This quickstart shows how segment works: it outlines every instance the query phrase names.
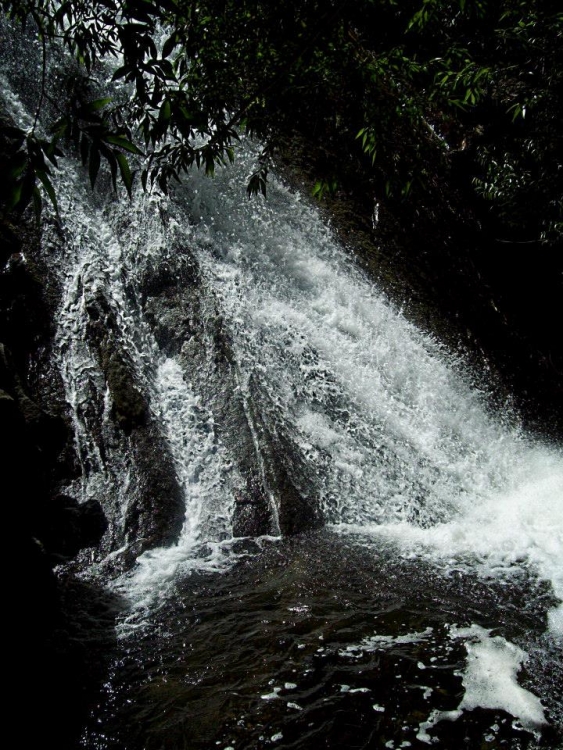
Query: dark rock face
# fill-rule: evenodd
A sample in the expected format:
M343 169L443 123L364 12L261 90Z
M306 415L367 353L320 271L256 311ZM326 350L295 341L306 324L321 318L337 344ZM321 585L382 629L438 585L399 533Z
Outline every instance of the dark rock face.
M140 490L139 497L130 505L125 522L127 541L134 544L138 555L145 550L161 546L168 546L176 542L180 533L184 519L185 506L183 493L178 481L171 457L168 453L159 428L152 417L142 426L134 430L131 435L132 455L141 475Z
M119 427L129 435L134 427L139 427L146 424L148 412L146 401L135 384L133 375L123 359L115 352L111 352L104 363L104 370L107 376L107 382L112 398L112 415Z
M0 402L3 478L7 492L7 506L17 517L16 528L21 539L38 539L47 555L67 559L72 558L83 548L97 545L108 526L101 506L95 500L81 505L74 499L64 495L54 494L51 480L52 466L65 444L68 435L64 420L42 410L25 392L8 350L0 344Z
M112 400L112 416L119 427L129 435L133 428L146 424L148 409L148 404L136 384L132 367L120 352L119 340L117 334L117 325L110 308L102 294L98 293L95 300L87 306L89 320L88 331L92 344L97 351L101 367L106 379Z
M239 537L256 537L267 532L263 531L271 526L271 512L270 501L265 493L264 487L259 477L253 476L248 479L245 488L235 493L235 507L233 521L233 535Z
M61 581L53 574L52 566L75 556L82 548L97 545L108 525L100 505L94 501L80 506L73 498L53 494L57 475L55 465L68 437L65 420L42 409L26 392L9 351L0 344L0 471L4 512L16 562L13 568L12 584L18 593L15 621L23 624L22 634L17 626L12 641L23 660L18 659L18 673L10 684L20 684L34 710L33 726L25 730L26 738L32 744L55 745L63 750L75 748L88 705L90 693L105 676L101 646L107 652L112 642L113 615L103 615L97 603L101 595L96 586L87 586L86 601L91 604L90 613L77 621L78 602L68 603L64 598ZM98 629L94 637L93 621Z
M261 446L266 480L271 491L277 500L279 528L282 534L291 535L319 528L323 522L318 503L318 490L304 462L301 452L276 419L275 410L267 394L255 379L251 379L250 389L253 417Z
M185 343L197 335L201 327L201 308L199 294L201 280L195 261L184 252L175 264L169 259L142 280L141 291L143 309L160 349L168 356L179 356Z
M267 396L255 381L250 384L248 394L240 387L239 376L228 331L211 296L203 290L195 260L185 252L180 255L175 266L170 262L144 285L143 294L145 314L160 345L168 355L179 357L186 379L192 383L206 409L212 414L217 438L235 460L242 481L235 493L233 532L235 536L256 536L279 533L292 534L315 528L322 523L315 490L300 463L300 452L276 424L275 412Z
M53 573L53 565L68 560L84 548L98 544L107 522L99 504L93 501L82 506L71 497L61 497L58 487L77 476L70 424L63 398L62 382L49 363L54 327L54 312L59 301L39 260L37 228L22 221L16 226L0 220L0 406L0 472L4 512L17 564L13 566L14 589L18 591L13 642L23 659L13 680L33 707L34 721L24 731L28 744L45 744L67 750L75 749L94 686L105 677L103 652L108 652L112 645L114 616L96 586L81 583L80 599L65 594L72 586L72 575L63 581Z
M29 440L40 452L43 461L48 463L54 461L62 451L67 442L69 434L65 421L62 417L50 414L44 410L27 394L17 370L11 352L0 342L0 388L17 403L17 407L25 423Z
M43 509L41 527L41 541L45 549L50 555L58 558L67 559L75 557L81 549L98 546L109 525L100 504L97 500L89 500L80 504L73 498L60 494L48 500Z
M23 536L40 536L42 531L40 515L50 495L50 473L52 465L65 443L67 436L66 427L63 420L44 411L29 396L24 389L10 352L4 345L0 343L0 393L1 435L2 443L1 456L3 467L2 473L7 495L6 499L9 511L16 514L18 519L17 527Z
M30 441L23 415L15 398L4 391L0 391L0 469L2 480L3 505L10 520L9 526L18 546L31 539L36 530L37 518L38 513L47 496L44 468L38 448Z
M147 281L143 289L145 314L161 347L169 356L178 356L186 378L201 396L203 406L212 414L217 437L231 455L235 456L237 467L243 483L236 493L234 520L234 533L238 536L254 536L276 533L268 492L257 466L256 448L242 397L237 386L236 370L232 358L228 338L212 299L204 298L198 271L193 259L184 253L173 268L170 263L154 277Z
M135 467L138 489L131 500L124 523L125 541L132 547L130 559L149 548L173 544L178 538L184 519L184 500L182 491L177 479L173 462L160 428L149 409L149 400L138 381L133 364L128 358L118 334L118 327L111 309L103 293L99 292L94 300L88 304L88 333L111 397L111 416L116 428L124 434L126 441L117 436L116 440L122 443L122 450L127 451ZM93 415L92 422L99 433L97 437L99 444L103 450L103 438L101 434L102 407L99 403L98 413ZM124 540L118 539L115 543L121 546Z

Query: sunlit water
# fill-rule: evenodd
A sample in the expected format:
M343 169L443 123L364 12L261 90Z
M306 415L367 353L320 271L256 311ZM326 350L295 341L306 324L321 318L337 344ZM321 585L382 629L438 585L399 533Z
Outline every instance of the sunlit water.
M126 598L111 678L84 737L85 747L107 748L410 747L560 747L561 738L561 653L563 578L563 459L559 448L533 442L506 418L490 414L460 360L411 325L358 270L308 203L273 179L267 199L246 200L245 181L252 168L253 150L249 145L235 166L211 181L195 173L170 199L136 194L132 203L90 196L73 164L63 166L59 177L62 226L46 228L44 246L62 290L56 355L71 409L82 476L68 490L83 499L100 498L113 525L107 560L135 543L128 537L127 514L142 482L124 437L112 425L110 394L89 337L89 309L101 293L115 323L115 342L126 354L157 423L185 499L185 521L177 544L144 552L131 569L110 581L103 559L86 573L100 575ZM236 540L233 533L234 500L245 484L235 439L214 411L217 369L212 330L219 317L234 378L228 387L244 407L255 452L256 473L267 483L267 443L263 426L286 446L302 489L321 510L324 530L292 540L280 539L278 517L284 498L270 489L271 532L255 540ZM197 339L186 329L180 357L163 349L143 291L147 278L168 265L184 285L184 264L196 265L204 350L189 358ZM10 92L10 111L22 120L24 109Z
M405 320L352 264L334 242L327 228L305 203L278 184L272 185L268 202L243 201L244 163L238 172L227 172L214 182L195 179L185 187L186 209L192 223L189 240L196 245L205 280L220 301L220 310L229 328L243 389L253 380L267 393L267 415L282 422L306 462L327 523L341 531L394 539L406 553L420 552L449 565L468 565L484 576L510 574L514 565L529 566L552 584L556 594L563 597L563 459L558 449L532 443L516 428L501 424L498 415L490 416L478 393L472 391L461 364Z
M118 727L136 727L130 747L162 743L170 747L318 747L415 747L436 746L531 747L543 736L547 746L557 747L561 688L560 653L556 643L562 615L550 593L562 595L563 463L558 448L534 443L506 420L490 414L460 361L410 325L354 266L307 203L274 181L268 201L246 201L243 180L252 163L248 157L212 182L196 175L177 193L166 220L176 248L189 248L198 262L202 285L227 329L240 391L262 418L284 433L307 470L327 531L294 544L265 539L254 545L211 534L210 510L226 518L236 478L223 468L237 462L210 427L203 445L213 466L193 479L193 458L188 462L187 521L178 545L145 553L134 569L115 583L134 605L121 624L123 660L104 719L116 734L88 734L86 742L103 746L125 742ZM193 421L184 414L198 394L182 397L162 385L178 371L167 359L156 370L155 411L180 415L184 438ZM142 197L134 215L133 233L153 203ZM178 426L166 430L179 466ZM346 554L363 570L351 572ZM524 666L532 670L525 683L520 675Z

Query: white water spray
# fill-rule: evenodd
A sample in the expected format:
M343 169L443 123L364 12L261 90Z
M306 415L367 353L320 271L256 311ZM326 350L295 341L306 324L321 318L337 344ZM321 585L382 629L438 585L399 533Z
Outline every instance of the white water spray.
M309 467L311 480L316 482L326 521L340 530L356 530L394 539L407 551L456 565L461 559L484 575L498 575L523 566L552 582L556 595L563 597L563 458L557 449L532 443L517 429L500 424L469 385L457 361L405 320L349 261L318 216L297 197L275 182L271 187L268 201L250 202L243 200L245 162L237 171L226 171L213 183L194 177L185 188L185 206L194 224L193 237L200 249L198 256L206 278L220 300L223 317L228 321L241 371L265 384L270 418L282 421ZM553 630L560 627L561 609L552 613Z
M77 448L83 470L81 497L111 497L123 516L138 479L128 455L112 442L108 420L111 404L104 379L86 338L87 306L102 289L138 380L148 395L152 414L160 421L186 500L186 520L178 545L146 554L126 586L146 590L174 577L176 570L199 559L209 562L230 538L234 491L241 484L235 469L237 458L218 439L214 413L201 405L201 384L189 383L178 362L161 351L139 301L138 279L190 247L201 269L202 296L211 295L228 333L244 403L252 403L299 457L325 521L340 530L367 532L395 540L407 554L422 554L450 565L462 563L492 576L524 565L552 583L556 595L563 599L563 459L557 449L531 444L519 431L498 423L458 371L460 363L406 321L355 267L311 208L274 180L267 200L247 201L244 186L254 158L250 147L235 165L211 181L195 173L171 201L137 194L132 203L117 201L100 206L90 199L72 165L65 166L60 180L64 257L59 236L46 237L46 248L58 265L63 293L58 332L60 363L74 417ZM105 450L93 436L88 414L94 401L103 405ZM562 628L562 609L552 615L553 629ZM15 96L10 94L10 110L24 116Z

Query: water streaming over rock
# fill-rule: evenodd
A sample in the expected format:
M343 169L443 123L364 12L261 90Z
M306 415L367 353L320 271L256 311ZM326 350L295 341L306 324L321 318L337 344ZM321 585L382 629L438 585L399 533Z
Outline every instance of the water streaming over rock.
M255 152L249 142L235 165L211 180L193 173L170 199L137 193L131 202L88 192L79 169L69 161L58 176L62 220L46 222L42 249L61 290L56 355L72 417L80 475L67 489L76 496L101 500L111 524L95 564L83 568L123 593L129 604L118 624L122 639L105 705L94 719L113 729L88 729L84 742L88 747L298 747L335 746L357 735L360 747L456 746L465 737L480 737L484 747L532 747L546 725L560 732L561 669L549 677L563 618L552 595L563 598L563 459L558 448L533 442L508 420L490 414L460 360L411 325L347 256L313 208L277 180L271 182L268 199L246 200L245 185ZM510 637L533 652L536 676L527 683L549 708L548 718L535 695L516 684L517 671L529 656ZM480 690L488 668L501 670L495 686ZM495 712L471 724L476 707ZM521 728L506 723L508 715L521 719ZM544 636L547 609L552 632ZM138 702L139 715L127 713Z
M447 579L454 575L487 580L489 586L513 587L519 600L537 576L561 595L563 463L557 449L533 443L515 427L488 413L482 395L473 391L462 363L410 324L354 265L313 210L281 184L273 182L268 200L248 202L244 195L245 178L252 165L252 146L236 166L211 181L196 174L177 190L173 201L147 196L94 209L85 197L66 222L65 237L74 261L62 263L67 279L60 334L63 370L75 412L80 452L88 458L83 492L99 496L101 476L116 508L117 550L127 543L139 557L114 583L133 605L119 626L125 643L148 627L146 653L136 651L133 661L138 667L158 646L154 634L178 622L176 613L164 625L157 614L178 599L190 601L194 593L180 594L186 575L214 574L261 554L260 549L282 535L326 527L360 545L365 555L380 558L389 543L397 558L432 567ZM478 642L479 665L468 668L467 685L482 684L498 657L508 664L496 684L446 708L437 703L420 720L395 714L395 722L407 721L410 744L452 743L443 727L471 714L476 705L517 716L530 738L548 723L533 693L517 686L516 673L526 654L508 640L486 640L495 622L477 617L484 636L460 620L459 609L436 638L437 623L431 624L430 651L415 649L417 665L441 661L462 643ZM149 416L125 430L115 425L116 393L112 393L110 370L102 378L90 329L94 304L96 321L103 317L109 350L122 360ZM158 512L171 487L158 494L149 471L148 496L142 497L143 478L152 462L169 463L185 507L183 524L168 541L177 501L151 536L149 516ZM249 747L283 743L284 729L262 736L259 728L240 734ZM314 650L317 657L364 663L367 653L361 650L352 658L339 644ZM134 436L153 424L158 447L147 457L133 448ZM374 689L347 675L341 697L359 702ZM396 624L382 633L400 653L410 639ZM260 701L273 706L284 688L264 682ZM103 428L88 428L86 411L97 399ZM497 716L479 730L502 745ZM296 701L285 700L289 713L308 709L296 680ZM187 696L187 716L199 715L201 703ZM305 545L302 576L307 573L313 541ZM437 585L411 577L410 586L433 590ZM454 588L467 607L472 598L461 583ZM371 709L385 714L390 708L381 695ZM552 630L560 627L560 610L550 610ZM441 689L430 680L423 684L436 696ZM77 356L72 347L87 348L91 355ZM257 537L258 546L236 540ZM467 629L448 631L458 621ZM299 600L285 609L299 612ZM519 661L507 661L515 648ZM291 672L282 684L294 684Z

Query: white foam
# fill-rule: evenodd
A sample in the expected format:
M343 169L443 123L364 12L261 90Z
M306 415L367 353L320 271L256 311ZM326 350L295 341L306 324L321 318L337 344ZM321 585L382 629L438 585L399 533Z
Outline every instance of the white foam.
M463 677L464 696L458 707L458 711L466 710L470 711L478 707L503 710L519 720L525 729L535 732L547 723L543 707L539 698L519 685L517 679L518 673L529 657L525 652L514 644L499 636L491 636L490 631L476 625L466 628L450 628L451 637L466 639L467 664Z
M400 541L407 553L420 550L440 561L463 558L490 576L515 565L531 566L540 576L552 582L556 594L563 598L562 568L563 458L556 449L531 444L518 429L501 424L489 415L479 396L456 371L461 363L446 355L434 341L411 326L347 260L318 217L298 198L273 180L268 201L245 202L236 169L223 171L213 185L193 176L188 206L196 221L192 236L207 283L213 288L228 325L244 383L256 374L273 406L266 418L280 419L305 459L327 522L370 531ZM243 172L251 168L251 150L241 157ZM562 615L554 613L550 620L554 627Z
M432 744L435 742L435 738L428 733L428 730L432 728L442 721L456 721L462 714L462 710L443 711L437 710L433 710L426 721L420 723L416 736L418 740L427 744Z
M447 521L424 529L414 524L385 524L363 527L362 530L397 541L407 551L417 555L422 554L458 566L461 560L486 576L505 575L515 568L526 567L552 583L555 595L563 600L563 461L557 453L546 450L518 451L519 463L510 479L512 485L508 490L494 492L467 504ZM563 634L563 610L561 606L550 613L550 627L553 633Z
M470 558L489 575L513 565L530 565L553 584L555 593L563 599L562 549L563 458L542 446L531 448L518 432L493 420L459 371L459 363L407 321L348 259L316 212L273 178L267 199L246 200L246 177L252 170L258 148L247 142L234 167L221 170L213 182L195 171L177 191L173 201L153 195L135 194L132 202L115 201L105 213L94 206L72 164L63 165L58 195L67 243L64 257L57 256L66 297L58 336L67 396L74 409L78 451L90 473L85 473L82 497L113 493L125 509L137 482L133 465L115 452L113 473L107 469L83 416L83 407L101 388L92 353L84 350L85 304L102 287L140 379L150 393L154 411L162 416L187 501L186 521L180 545L143 556L136 575L127 580L158 587L192 558L205 538L216 544L228 530L232 499L221 483L222 453L219 444L200 430L201 451L194 419L198 397L162 357L139 308L129 298L130 284L177 252L180 244L194 248L202 268L202 284L213 298L229 332L243 390L257 382L269 399L267 420L277 420L302 459L327 522L367 529L400 541L407 552L423 549L437 559ZM176 437L186 438L202 471L197 479L181 461ZM3 79L0 86L11 110L23 123L25 110ZM563 630L562 608L550 614L551 628ZM219 568L220 547L203 558Z
M338 654L343 657L358 658L363 654L385 649L397 645L402 645L418 643L428 640L434 632L432 627L428 627L423 631L394 636L390 635L376 635L364 638L359 644L352 644L343 649L338 650Z

